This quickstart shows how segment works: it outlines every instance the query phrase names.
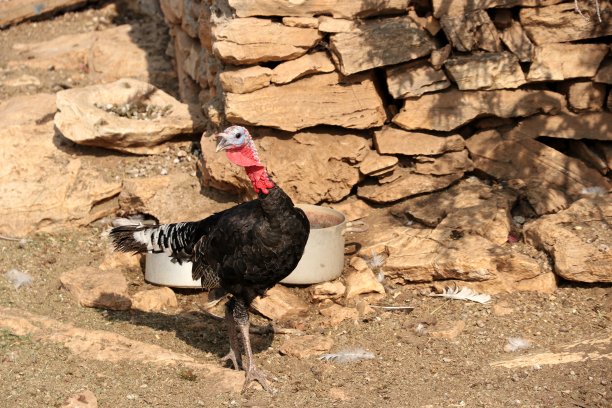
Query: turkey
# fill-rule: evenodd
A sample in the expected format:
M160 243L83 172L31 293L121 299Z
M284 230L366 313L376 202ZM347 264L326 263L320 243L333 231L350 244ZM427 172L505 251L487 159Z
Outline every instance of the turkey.
M116 250L124 252L165 252L178 262L193 261L192 275L194 280L201 279L202 286L207 289L222 288L232 296L224 309L230 348L223 361L230 361L235 369L244 369L246 373L243 393L251 382L258 381L266 391L270 391L265 375L255 366L249 336L248 308L254 298L261 295L292 272L301 258L311 229L304 211L296 207L284 191L271 180L264 166L260 161L252 137L244 127L232 126L218 135L219 139L216 151L224 151L231 162L245 169L258 198L212 215L200 221L152 226L134 225L124 225L113 228L109 234ZM240 342L246 358L247 364L243 365Z

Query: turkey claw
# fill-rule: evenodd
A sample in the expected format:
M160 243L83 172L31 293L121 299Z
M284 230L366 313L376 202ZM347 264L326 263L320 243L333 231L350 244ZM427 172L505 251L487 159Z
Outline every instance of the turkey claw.
M234 350L230 350L225 356L221 358L221 362L224 363L228 361L230 361L232 366L234 370L239 370L243 369L242 365L242 361L240 356L237 356Z
M273 390L268 384L266 376L263 372L253 367L246 371L246 376L242 391L242 393L245 393L251 383L255 381L259 382L263 389L268 392L272 394Z

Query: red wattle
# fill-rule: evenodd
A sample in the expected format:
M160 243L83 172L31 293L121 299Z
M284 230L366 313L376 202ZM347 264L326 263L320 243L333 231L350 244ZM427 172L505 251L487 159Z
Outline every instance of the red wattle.
M254 189L257 193L261 192L265 194L269 194L269 189L276 185L268 178L268 175L264 167L260 165L257 166L250 166L245 168L247 175L251 181Z
M261 166L260 162L254 158L250 149L240 148L241 149L229 150L225 152L229 160L237 165L242 167L257 166Z

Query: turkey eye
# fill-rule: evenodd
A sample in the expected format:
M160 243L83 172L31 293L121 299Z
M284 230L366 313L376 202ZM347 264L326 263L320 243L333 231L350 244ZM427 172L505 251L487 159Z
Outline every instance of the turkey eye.
M242 136L240 134L236 134L235 137L235 139L238 139Z

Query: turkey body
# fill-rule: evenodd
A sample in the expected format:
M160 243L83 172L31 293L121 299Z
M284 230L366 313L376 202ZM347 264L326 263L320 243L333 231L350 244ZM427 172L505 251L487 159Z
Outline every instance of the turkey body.
M193 261L192 274L194 280L201 279L202 286L208 289L220 287L233 296L226 306L225 315L230 343L230 351L225 359L231 361L236 369L244 368L247 373L244 389L254 380L258 381L267 389L266 377L254 367L248 331L248 307L255 297L262 295L270 288L291 273L301 259L310 231L309 221L303 211L297 207L280 187L274 186L265 194L260 193L258 199L244 203L212 215L200 221L152 226L126 225L113 228L109 234L117 250L125 252L165 252L179 262ZM248 363L243 367L238 333L242 338L242 344Z

